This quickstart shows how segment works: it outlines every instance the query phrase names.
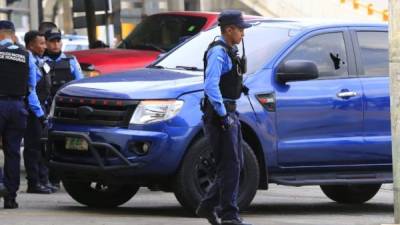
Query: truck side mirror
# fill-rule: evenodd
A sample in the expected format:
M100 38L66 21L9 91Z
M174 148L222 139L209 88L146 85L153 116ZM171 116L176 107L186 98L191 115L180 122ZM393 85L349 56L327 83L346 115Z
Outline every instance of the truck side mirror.
M279 66L277 73L277 81L280 83L284 84L287 82L292 81L296 81L309 80L318 78L318 73L319 75L318 69L316 65L313 61L305 60L288 60Z

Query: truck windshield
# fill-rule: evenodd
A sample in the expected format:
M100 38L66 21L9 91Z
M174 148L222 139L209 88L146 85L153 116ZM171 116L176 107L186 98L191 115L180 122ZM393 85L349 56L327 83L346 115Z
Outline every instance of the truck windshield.
M277 52L291 37L292 39L293 28L289 28L275 23L270 24L262 23L245 30L245 34L244 38L245 42L245 48L247 59L247 68L248 66L247 74L251 74L262 68L262 67L268 63ZM190 68L190 70L203 70L203 55L208 46L216 37L220 35L220 30L218 26L217 28L202 32L197 36L183 45L154 65L154 67L170 69L181 69ZM238 46L240 55L242 55L242 48L240 43Z
M117 47L123 49L133 49L154 50L162 52L167 52L183 41L201 31L207 20L203 17L180 15L163 14L159 15L155 15L147 17L140 23L137 26Z

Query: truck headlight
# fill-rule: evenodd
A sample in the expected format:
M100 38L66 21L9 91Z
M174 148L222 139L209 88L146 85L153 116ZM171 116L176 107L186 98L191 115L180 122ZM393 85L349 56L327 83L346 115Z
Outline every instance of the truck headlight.
M131 124L146 124L163 121L170 119L178 114L182 107L184 102L180 100L146 100L140 102L135 111L130 121Z

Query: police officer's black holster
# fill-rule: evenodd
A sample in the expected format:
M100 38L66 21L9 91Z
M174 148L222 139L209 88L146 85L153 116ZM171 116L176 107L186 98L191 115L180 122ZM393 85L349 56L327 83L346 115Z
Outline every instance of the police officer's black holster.
M221 118L212 105L206 96L205 98L202 98L200 105L202 111L204 115L204 117L207 117L213 120L214 121L219 121ZM224 101L224 105L227 112L235 112L236 110L236 103L232 101Z

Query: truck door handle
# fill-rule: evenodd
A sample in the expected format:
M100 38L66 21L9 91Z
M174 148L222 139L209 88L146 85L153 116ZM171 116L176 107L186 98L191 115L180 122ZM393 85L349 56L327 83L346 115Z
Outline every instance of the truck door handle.
M341 92L337 93L337 97L341 98L346 99L357 96L357 92L349 91L344 91L346 92Z

